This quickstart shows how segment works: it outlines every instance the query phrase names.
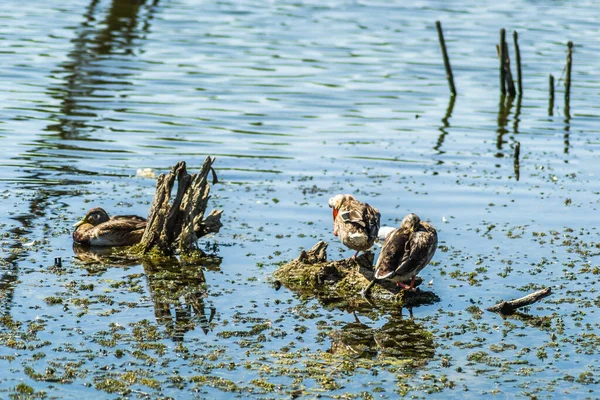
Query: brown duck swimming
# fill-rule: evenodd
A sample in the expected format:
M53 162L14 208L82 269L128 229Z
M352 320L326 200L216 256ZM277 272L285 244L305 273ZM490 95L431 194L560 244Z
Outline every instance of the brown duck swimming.
M84 218L74 225L73 240L76 242L93 246L126 246L136 244L140 242L146 226L146 219L138 216L130 215L118 216L110 217L104 209L97 207L89 210L84 217Z
M437 248L437 233L434 227L428 223L422 222L417 215L412 213L405 216L402 221L401 226L387 235L377 262L373 281L361 293L366 294L376 281L386 279L394 282L404 290L414 291L414 285L416 276L431 260ZM402 282L411 279L411 284L407 285Z
M332 209L333 215L334 235L339 237L341 242L347 247L357 252L352 257L354 260L360 251L365 251L372 247L377 238L380 224L380 214L378 210L368 204L356 200L352 195L346 194L339 194L329 199L329 205Z

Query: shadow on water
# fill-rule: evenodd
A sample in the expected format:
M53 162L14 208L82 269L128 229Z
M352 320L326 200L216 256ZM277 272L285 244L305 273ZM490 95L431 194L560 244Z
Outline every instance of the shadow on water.
M62 140L104 141L97 137L92 138L90 134L106 127L90 122L100 118L100 106L94 106L94 100L105 102L117 97L121 98L126 87L131 86L131 77L135 68L128 63L136 54L135 50L143 43L145 33L149 31L151 21L157 8L158 0L148 2L141 0L113 0L104 18L99 17L102 12L99 1L95 0L89 4L84 14L84 21L75 29L74 48L68 55L69 60L63 63L60 69L53 72L54 78L62 78L63 84L48 89L48 94L60 102L59 114L51 117L54 121L46 127L46 131L57 134L38 139L25 154L14 158L22 163L26 162L31 168L48 177L58 176L57 184L83 184L88 183L77 180L65 180L65 176L86 176L97 175L97 171L86 171L78 169L73 162L60 162L53 152L67 152L82 157L92 149L64 144ZM112 150L121 154L125 150Z
M99 1L94 0L89 5L84 16L84 21L76 30L76 36L73 40L74 48L69 54L69 60L61 65L61 70L54 72L60 76L64 75L64 85L50 89L52 96L61 102L59 123L48 126L47 131L58 132L61 139L74 139L81 138L84 131L102 127L92 125L88 122L98 117L97 110L90 102L90 98L116 97L117 93L107 95L103 90L108 86L120 85L124 86L131 85L129 79L133 74L126 64L128 57L134 56L136 47L142 44L135 39L141 39L148 31L159 0L148 2L141 0L113 0L105 18L98 18L99 8ZM112 59L119 62L119 68L115 71L115 67L103 67L103 63L108 59Z
M443 146L444 140L448 133L447 129L450 127L449 121L452 115L456 99L456 96L450 96L449 101L445 115L441 120L442 124L439 129L440 133L434 149L439 154L445 153L445 151L441 150Z
M519 131L519 127L521 111L522 101L522 96L523 95L519 94L516 99L516 104L514 117L513 124L513 133L518 135Z
M514 97L503 95L500 96L498 116L497 121L497 127L496 148L497 152L495 156L499 158L505 157L502 152L503 146L507 141L503 138L509 131L507 127L508 125L510 113L514 102Z
M127 255L121 248L95 248L74 244L73 249L76 259L86 267L90 273L102 272L112 267L124 267L142 264L154 310L156 321L164 326L169 337L176 342L183 342L185 333L199 326L206 335L211 331L211 324L216 314L216 307L206 304L208 296L206 285L205 270L219 270L222 258L214 256L208 256L194 263L154 261L147 259L142 260Z
M331 335L332 342L329 352L334 354L353 355L360 357L371 358L376 356L383 357L391 357L399 359L426 360L433 358L435 354L435 345L432 333L428 331L420 324L416 322L411 318L403 318L399 316L388 316L389 320L379 328L372 328L360 321L354 312L355 322L348 323Z
M564 132L565 130L564 137L564 154L567 155L569 154L570 142L570 123L571 119L570 110L570 105L568 100L565 101L564 116L564 125L565 123ZM565 162L568 162L568 159L565 159Z
M508 126L510 114L516 97L501 95L500 97L497 121L498 126L497 130L496 149L497 151L495 155L496 158L501 158L505 157L503 150L504 146L507 142L504 136L509 132ZM519 161L520 143L516 140L515 136L511 136L511 144L510 146L513 150L513 154L514 160L513 165L514 177L518 182L520 179L520 166ZM516 98L515 108L513 118L513 135L518 135L522 101L522 96L518 95Z
M86 9L84 22L76 29L76 37L73 41L75 48L69 55L70 60L62 65L62 70L57 75L66 75L64 86L49 89L52 96L61 101L59 123L50 125L46 129L52 132L58 132L60 139L72 139L81 137L81 131L90 127L86 121L97 117L96 112L89 102L89 97L98 97L95 92L119 79L122 84L128 84L126 78L132 74L124 72L116 73L98 63L106 55L133 55L138 44L134 41L148 31L158 0L148 2L141 0L113 0L105 18L98 18L99 8L99 0L93 0ZM48 157L45 153L53 149L62 149L61 144L49 140L39 139L26 154L12 157L22 165L26 177L18 178L21 184L33 192L22 195L29 203L27 212L12 218L21 224L10 231L14 238L9 256L5 258L0 273L0 301L5 312L10 312L15 284L18 279L17 263L27 256L27 251L20 240L23 236L33 233L39 218L45 217L49 203L59 197L68 195L67 191L49 189L48 186L80 185L86 183L79 180L69 179L64 175L89 175L94 173L77 170L72 163L59 166L56 157Z
M154 304L155 316L158 323L165 326L167 333L174 341L179 342L183 341L185 333L199 326L206 335L211 331L211 324L216 314L216 308L211 305L207 307L204 300L208 297L206 286L206 281L203 266L197 265L163 265L155 264L145 261L143 265L147 280L150 293ZM214 257L207 260L206 267L213 268L220 266L221 258Z

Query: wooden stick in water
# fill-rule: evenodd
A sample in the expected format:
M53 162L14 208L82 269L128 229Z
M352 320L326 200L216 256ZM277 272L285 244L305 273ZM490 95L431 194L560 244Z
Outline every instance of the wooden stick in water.
M513 313L516 309L530 305L548 296L552 293L550 287L542 289L521 298L508 301L503 301L491 307L487 308L487 312L488 311L496 312L504 315L508 315Z
M566 67L565 91L565 106L568 107L570 102L571 75L572 69L572 56L573 42L569 40L568 45L568 49Z
M508 92L509 96L515 97L516 91L512 75L510 64L510 57L507 44L505 40L504 45L504 57L505 55L504 63L505 73L506 85Z
M444 64L446 72L446 75L450 89L451 95L456 97L457 93L456 88L454 82L453 75L446 47L442 29L440 21L436 21L436 26L442 52Z
M549 116L553 116L554 100L554 77L551 73L549 76L549 105L548 112Z
M521 62L520 49L518 43L518 35L517 31L513 31L513 35L515 50L516 65L517 75L517 80L519 95L522 95L523 91L522 84L522 73Z
M506 79L505 74L506 76L506 71L504 67L504 60L506 56L504 53L506 47L505 44L505 30L503 27L500 31L500 44L497 49L499 55L500 63L500 89L502 95L506 95L506 90L505 83Z

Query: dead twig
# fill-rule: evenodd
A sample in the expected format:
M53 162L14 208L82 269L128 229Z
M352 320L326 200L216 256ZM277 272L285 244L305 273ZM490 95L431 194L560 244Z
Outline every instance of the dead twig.
M493 306L486 309L488 311L495 312L499 313L503 315L509 315L513 313L516 309L526 306L530 305L550 295L551 293L551 288L549 287L527 295L521 298L516 299L508 301L503 301Z

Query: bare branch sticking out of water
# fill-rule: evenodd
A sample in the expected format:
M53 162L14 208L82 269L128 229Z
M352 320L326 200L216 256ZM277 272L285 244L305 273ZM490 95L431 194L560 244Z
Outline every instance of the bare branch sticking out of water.
M573 42L569 41L568 44L568 49L566 65L565 93L565 114L568 118L569 113L570 103L570 94L571 82L572 60Z
M508 301L503 301L491 307L487 308L487 311L497 312L503 315L509 315L513 313L516 309L530 305L548 296L552 293L550 287L548 287L527 295L521 298L515 299Z
M456 87L455 87L453 75L448 55L446 47L442 29L440 21L436 21L436 28L438 33L438 37L440 42L446 74L450 90L451 96L454 97L457 95Z

